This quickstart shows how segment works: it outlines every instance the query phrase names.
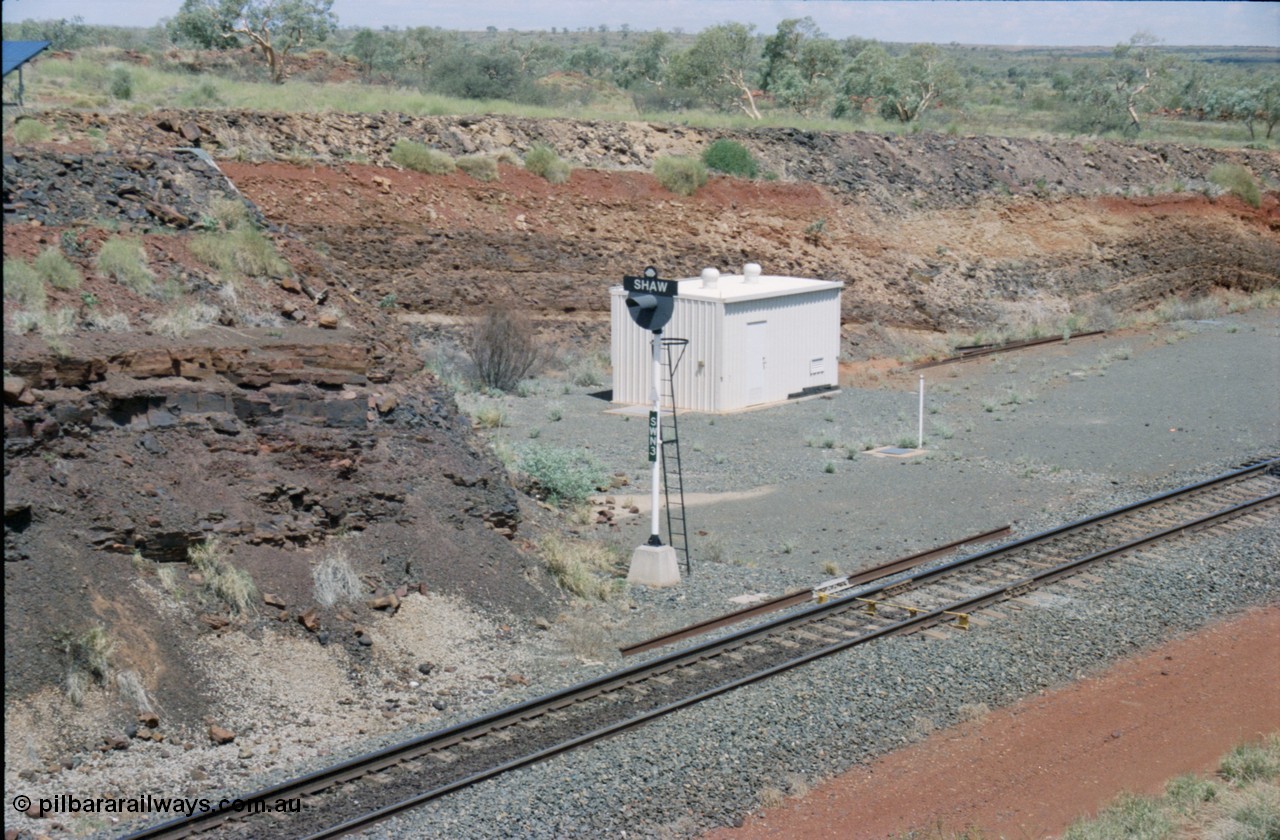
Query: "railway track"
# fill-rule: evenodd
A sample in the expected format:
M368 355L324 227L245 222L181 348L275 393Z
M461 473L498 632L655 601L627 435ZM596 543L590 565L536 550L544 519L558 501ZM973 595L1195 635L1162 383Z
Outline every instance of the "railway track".
M1074 576L1073 586L1097 587L1100 580L1084 573L1091 566L1168 538L1238 518L1273 518L1280 503L1280 459L1268 459L1224 475L929 568L913 567L875 582L859 584L857 575L814 589L812 607L603 676L241 797L239 803L155 826L130 835L136 840L193 836L326 838L340 836L496 775L584 745L709 698L846 649L892 635L924 631L942 624L960 631L976 626L993 604L1026 597L1036 588ZM298 813L256 813L264 804L291 798L303 800Z

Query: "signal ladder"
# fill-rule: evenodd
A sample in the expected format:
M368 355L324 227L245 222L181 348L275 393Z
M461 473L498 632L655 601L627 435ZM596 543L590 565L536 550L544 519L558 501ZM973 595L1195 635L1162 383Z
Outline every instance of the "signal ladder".
M680 556L686 575L691 574L691 563L685 507L674 383L674 376L690 340L681 338L657 338L653 340L660 340L666 360L661 386L661 422L659 431L662 449L662 461L667 529L667 544L674 548Z

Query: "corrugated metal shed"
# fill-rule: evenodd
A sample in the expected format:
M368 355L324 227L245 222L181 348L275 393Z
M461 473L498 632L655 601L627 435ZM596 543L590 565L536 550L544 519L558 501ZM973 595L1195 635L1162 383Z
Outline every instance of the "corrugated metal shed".
M748 265L743 274L723 275L710 269L700 278L681 279L672 316L662 336L688 339L689 343L674 382L677 409L719 413L768 404L837 387L842 282L760 274L758 266ZM611 350L613 370L613 402L626 405L648 404L651 384L651 334L634 325L627 313L625 290L620 286L611 289Z

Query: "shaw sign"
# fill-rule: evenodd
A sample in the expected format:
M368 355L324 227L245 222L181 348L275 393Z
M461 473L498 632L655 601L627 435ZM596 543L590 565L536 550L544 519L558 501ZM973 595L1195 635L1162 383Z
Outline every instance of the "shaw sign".
M646 277L624 276L623 281L624 289L630 293L645 293L667 297L673 297L678 295L678 281L657 279L657 277Z
M671 317L674 306L674 298L678 293L678 281L659 279L656 268L650 266L645 269L642 276L624 276L623 285L628 294L626 305L633 321L643 329L659 333Z

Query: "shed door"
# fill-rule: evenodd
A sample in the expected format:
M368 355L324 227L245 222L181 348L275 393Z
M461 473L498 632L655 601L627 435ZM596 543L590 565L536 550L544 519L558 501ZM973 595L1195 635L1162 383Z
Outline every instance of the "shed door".
M767 355L768 342L767 321L747 322L744 353L745 360L746 405L753 405L765 402L765 373L768 362Z

